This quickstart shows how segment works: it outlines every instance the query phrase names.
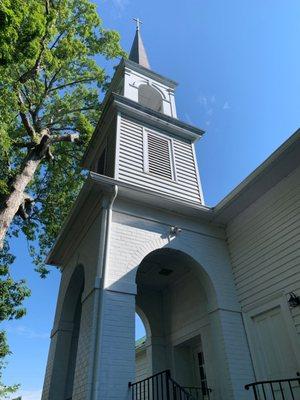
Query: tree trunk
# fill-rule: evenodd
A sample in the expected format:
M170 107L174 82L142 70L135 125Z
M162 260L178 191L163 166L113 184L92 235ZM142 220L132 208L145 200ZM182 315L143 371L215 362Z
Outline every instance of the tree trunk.
M49 145L48 143L49 135L44 135L40 143L30 151L24 161L22 170L14 179L10 186L10 194L5 198L4 202L0 207L0 250L3 248L5 236L13 220L24 200L26 196L25 192L26 188L33 178L38 167L45 155Z

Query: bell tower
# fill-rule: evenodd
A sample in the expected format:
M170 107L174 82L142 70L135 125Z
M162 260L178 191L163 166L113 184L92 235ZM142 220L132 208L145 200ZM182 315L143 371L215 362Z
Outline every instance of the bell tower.
M147 355L147 371L149 375L168 369L186 386L193 384L193 361L182 367L179 363L189 359L191 344L204 354L201 359L209 360L215 379L208 375L207 382L213 387L214 398L240 400L246 398L242 392L234 392L233 382L239 382L239 371L250 371L251 365L236 298L224 233L221 228L211 223L212 210L204 205L194 148L195 142L203 135L203 131L178 119L175 101L176 82L151 70L142 40L139 19L129 58L120 61L102 104L101 115L81 165L90 172L47 259L48 264L58 266L62 273L43 390L42 400L128 400L133 393L128 383L136 381L135 350L135 311L148 318ZM236 326L240 333L237 340L230 332L229 326ZM233 368L233 360L242 360L242 368Z
M108 176L122 182L137 186L138 188L152 191L162 195L192 203L203 204L203 198L195 154L194 143L202 136L203 131L178 120L174 93L177 85L174 81L151 70L140 32L140 21L137 19L137 27L133 43L128 60L122 59L116 71L102 106L102 115L83 160L83 167L99 174Z

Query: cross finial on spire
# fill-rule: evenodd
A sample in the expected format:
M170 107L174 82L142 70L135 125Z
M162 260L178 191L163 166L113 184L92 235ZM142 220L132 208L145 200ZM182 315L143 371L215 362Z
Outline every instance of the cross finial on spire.
M139 31L140 30L140 26L142 23L142 21L138 18L133 18L133 19L136 23L136 30Z
M146 52L143 43L140 32L140 26L142 22L139 18L133 18L133 19L136 23L136 30L134 39L129 56L129 60L133 61L142 66L146 68L150 69L150 67Z

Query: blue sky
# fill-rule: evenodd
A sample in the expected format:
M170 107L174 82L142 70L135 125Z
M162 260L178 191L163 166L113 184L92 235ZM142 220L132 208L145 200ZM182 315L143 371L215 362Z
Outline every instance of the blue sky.
M300 126L300 75L299 71L300 51L299 25L300 15L300 2L296 0L190 0L185 2L170 0L98 0L99 10L106 27L118 30L121 34L123 47L129 51L134 33L133 16L143 19L142 34L153 70L179 82L176 98L179 118L204 129L206 133L197 146L197 155L206 203L213 206L241 181ZM42 386L49 343L49 334L52 325L59 282L59 273L55 269L46 280L41 280L33 270L24 241L12 243L18 257L14 267L15 277L26 277L32 290L32 296L26 303L29 312L24 319L6 324L12 351L5 377L7 383L20 382L23 388L24 400L37 400Z

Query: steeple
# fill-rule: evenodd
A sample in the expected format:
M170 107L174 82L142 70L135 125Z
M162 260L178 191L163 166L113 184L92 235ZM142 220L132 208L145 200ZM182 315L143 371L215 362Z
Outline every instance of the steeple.
M198 176L197 165L194 152L194 142L202 136L202 130L180 121L177 117L174 93L177 83L151 70L140 34L140 19L135 19L137 24L135 37L129 59L122 59L116 71L103 103L101 118L84 157L83 166L93 172L119 181L125 184L131 184L136 188L198 204L203 203L201 185Z
M150 66L146 52L141 36L140 31L140 25L142 22L138 19L140 18L133 18L136 22L136 31L133 43L131 49L129 57L129 60L133 61L142 66L150 70Z

